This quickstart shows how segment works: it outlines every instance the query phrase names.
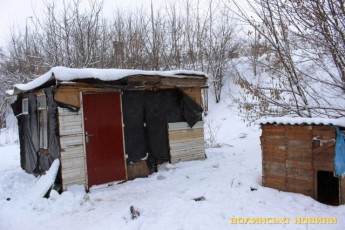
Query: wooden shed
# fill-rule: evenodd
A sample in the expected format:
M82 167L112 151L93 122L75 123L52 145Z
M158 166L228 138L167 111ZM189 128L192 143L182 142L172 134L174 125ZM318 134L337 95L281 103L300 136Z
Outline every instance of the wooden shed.
M336 176L334 166L336 131L335 127L339 127L343 129L345 126L345 121L340 119L324 119L302 118L269 118L259 120L262 130L261 140L262 158L262 185L283 191L301 193L311 197L323 203L333 205L345 204L345 177Z
M17 117L20 137L21 166L26 172L34 174L41 174L48 170L54 159L60 159L61 165L57 180L63 191L71 184L83 184L87 189L94 185L126 180L146 176L157 169L157 164L164 162L175 162L187 160L205 159L202 113L205 106L202 93L207 93L206 86L207 79L205 73L194 71L151 71L108 69L74 69L62 67L55 67L45 74L26 84L16 84L13 90L6 91L10 95L17 95L17 100L12 106L14 112Z

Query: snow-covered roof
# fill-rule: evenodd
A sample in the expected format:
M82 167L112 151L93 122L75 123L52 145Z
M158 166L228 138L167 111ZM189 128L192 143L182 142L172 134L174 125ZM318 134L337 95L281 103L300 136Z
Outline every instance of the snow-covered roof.
M35 79L32 81L25 84L15 84L13 90L8 90L5 92L9 95L13 95L17 94L21 92L25 92L39 87L52 80L65 81L71 81L79 79L96 79L104 81L112 81L119 80L126 77L134 75L146 75L144 76L152 75L164 77L182 78L199 77L208 77L205 73L198 71L183 70L165 71L147 71L141 70L119 69L103 69L85 68L81 69L62 67L53 67L51 70Z
M316 118L296 117L270 117L268 118L262 118L257 120L256 123L259 124L273 124L294 125L331 125L336 126L345 127L345 118L334 119L324 118Z

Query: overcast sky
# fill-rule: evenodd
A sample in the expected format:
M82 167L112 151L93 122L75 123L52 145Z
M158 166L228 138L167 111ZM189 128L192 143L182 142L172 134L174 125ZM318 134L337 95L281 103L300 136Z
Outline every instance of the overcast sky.
M44 8L44 2L54 1L57 3L62 4L62 0L0 0L0 47L5 47L7 41L8 43L11 28L21 28L24 32L26 24L29 29L32 22L30 18L36 14L40 14ZM104 6L103 11L105 17L109 18L114 10L119 9L127 11L134 10L143 7L149 11L151 1L152 1L155 9L156 10L166 3L170 3L179 4L176 2L187 1L185 0L107 0L103 0ZM205 7L207 10L208 5L211 0L188 0L191 1L198 1L201 7ZM235 0L241 5L243 4L244 0ZM81 0L83 4L87 4L88 0ZM65 0L67 2L74 0ZM226 0L227 2L231 2L231 0ZM98 0L101 2L102 0Z
M26 23L30 26L31 19L29 17L33 16L35 11L38 15L40 11L44 5L42 1L55 1L53 0L0 0L0 46L4 47L9 38L10 30L13 26L23 28L25 28ZM141 7L139 6L149 7L151 0L104 0L104 8L103 13L107 16L116 9L132 10ZM158 5L166 0L153 0L154 6ZM62 0L54 0L57 2L62 2ZM89 0L82 0L82 2L86 2ZM72 0L64 0L67 2ZM170 1L175 1L173 0L167 0Z

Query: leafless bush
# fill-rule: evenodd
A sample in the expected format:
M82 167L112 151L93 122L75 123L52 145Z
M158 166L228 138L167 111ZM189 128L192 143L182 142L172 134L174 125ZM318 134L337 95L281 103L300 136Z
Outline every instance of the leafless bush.
M345 115L345 110L342 105L344 97L344 47L345 18L343 1L305 1L261 0L245 1L249 7L250 13L254 14L255 19L249 15L248 10L237 5L237 9L243 21L249 24L262 39L267 48L264 53L260 53L255 59L256 63L262 70L259 76L237 74L236 83L244 89L244 93L238 100L240 108L249 120L262 116L281 116L288 115L306 117L324 116L329 117L341 117Z
M205 144L206 148L218 148L222 146L220 145L222 144L218 143L217 138L218 133L221 126L216 122L212 120L207 120L205 123Z

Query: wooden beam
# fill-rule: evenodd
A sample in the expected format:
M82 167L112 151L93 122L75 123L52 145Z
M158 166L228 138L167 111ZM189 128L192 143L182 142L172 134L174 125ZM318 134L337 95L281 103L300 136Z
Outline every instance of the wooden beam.
M332 140L328 142L322 145L322 146L315 149L313 151L314 154L318 154L322 152L335 145L335 141L333 140Z

